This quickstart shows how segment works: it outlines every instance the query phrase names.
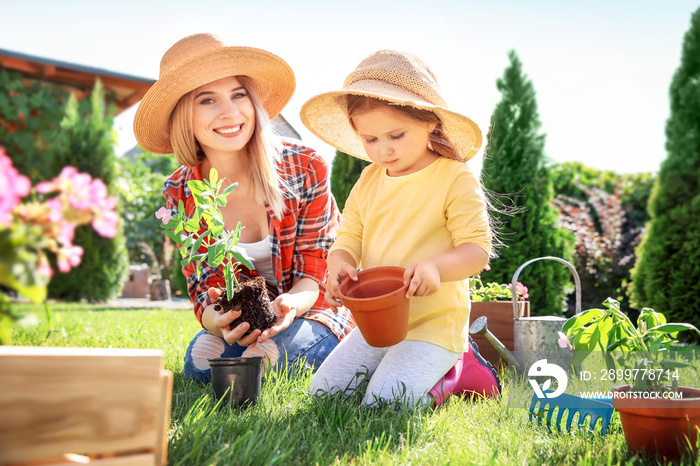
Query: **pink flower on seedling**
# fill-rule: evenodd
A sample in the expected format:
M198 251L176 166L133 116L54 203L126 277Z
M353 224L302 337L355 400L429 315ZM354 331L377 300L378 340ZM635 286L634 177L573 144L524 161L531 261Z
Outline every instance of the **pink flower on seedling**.
M164 225L168 224L171 218L172 214L170 210L165 207L161 207L155 214L156 218L160 219Z
M488 271L492 270L491 269L490 265L488 263L484 266L483 270Z
M567 346L569 350L573 350L573 348L567 337L563 332L559 331L558 334L560 338L558 339L558 343L561 348L567 348Z
M25 176L20 174L13 166L11 159L5 154L4 149L0 146L0 226L8 226L11 220L10 215L14 208L20 203L20 199L30 193L31 185L29 179Z

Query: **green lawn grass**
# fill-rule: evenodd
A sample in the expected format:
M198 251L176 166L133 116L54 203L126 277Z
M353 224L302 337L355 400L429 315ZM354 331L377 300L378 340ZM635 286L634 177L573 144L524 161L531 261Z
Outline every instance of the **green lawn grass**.
M312 374L308 369L298 368L267 376L257 405L244 409L218 409L211 388L185 379L182 374L182 357L191 338L200 327L191 311L155 310L123 310L88 304L52 304L52 327L42 307L21 304L13 307L20 315L36 315L36 325L16 328L13 336L15 345L78 347L151 348L165 351L165 367L175 373L168 456L169 465L283 464L300 465L383 465L502 464L639 465L658 464L657 460L629 453L616 413L606 436L576 432L552 434L529 420L526 410L513 404L511 394L531 389L524 378L507 371L501 372L505 391L499 400L472 401L452 397L439 409L423 411L385 407L369 409L360 406L360 395L344 400L334 397L315 397L307 393ZM691 458L685 464L695 463Z

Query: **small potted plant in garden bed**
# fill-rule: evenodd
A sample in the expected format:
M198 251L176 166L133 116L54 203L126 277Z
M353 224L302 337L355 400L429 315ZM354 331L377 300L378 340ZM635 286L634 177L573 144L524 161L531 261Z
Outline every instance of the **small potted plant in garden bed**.
M470 324L480 317L486 316L489 330L510 351L514 351L514 312L513 308L511 284L501 284L493 282L484 285L479 275L470 279L470 297L471 303ZM493 364L506 364L497 352L483 335L471 335L479 346L483 357ZM530 317L530 302L524 300L529 297L528 290L522 283L518 282L516 292L518 299L519 317ZM484 270L489 270L488 264Z
M664 315L649 308L642 309L635 326L626 314L621 311L618 301L608 298L604 303L606 309L590 309L569 319L563 327L563 342L576 352L573 357L573 364L580 364L594 351L601 350L606 368L598 375L615 384L623 383L613 388L612 406L619 412L626 439L631 449L665 457L669 459L678 459L689 446L693 449L698 441L698 430L700 426L700 389L679 386L679 380L685 368L697 374L696 364L687 362L687 357L695 358L695 351L671 353L672 345L678 344L678 333L682 331L700 332L695 326L683 323L667 323Z
M232 328L243 322L248 322L250 327L246 334L256 329L264 330L272 327L277 318L267 293L264 277L260 276L242 283L238 281L237 273L241 265L253 271L254 266L244 249L239 245L240 233L243 227L240 221L232 232L224 229L224 221L218 206L226 207L227 197L238 184L234 183L223 189L224 178L219 180L217 171L212 168L208 179L187 181L194 198L196 207L193 216L188 218L185 212L184 203L180 199L177 212L171 215L171 211L163 207L155 215L164 222L161 226L167 235L179 246L182 257L182 266L195 262L197 276L201 275L203 260L214 269L221 267L225 283L225 293L221 294L218 303L225 311L240 310L242 314L230 324Z

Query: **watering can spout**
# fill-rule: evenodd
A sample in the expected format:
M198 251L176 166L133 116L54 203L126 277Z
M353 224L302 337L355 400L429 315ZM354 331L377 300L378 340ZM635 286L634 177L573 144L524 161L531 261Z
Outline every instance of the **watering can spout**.
M489 331L487 327L487 316L481 316L472 323L469 330L471 334L482 334L486 339L509 365L515 367L518 372L522 372L522 366L515 357L492 332Z

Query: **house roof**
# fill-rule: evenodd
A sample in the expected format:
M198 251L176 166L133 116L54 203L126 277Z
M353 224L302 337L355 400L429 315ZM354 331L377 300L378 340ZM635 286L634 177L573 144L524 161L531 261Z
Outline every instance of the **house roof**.
M3 49L0 49L0 68L4 68L17 71L29 78L54 83L75 95L79 99L86 97L91 93L97 78L103 83L106 92L114 95L116 107L115 115L128 108L142 99L147 90L154 84L156 80L118 73L102 69L79 65L20 53Z

